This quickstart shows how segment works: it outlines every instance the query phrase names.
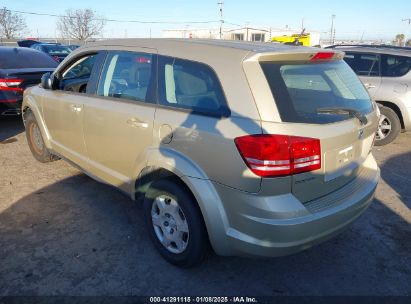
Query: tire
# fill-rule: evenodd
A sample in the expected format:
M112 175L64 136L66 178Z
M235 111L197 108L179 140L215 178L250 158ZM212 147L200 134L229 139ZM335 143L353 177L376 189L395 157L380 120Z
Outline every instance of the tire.
M378 130L376 134L376 138L375 145L378 146L383 146L388 144L395 140L401 130L401 123L399 118L395 111L390 108L383 106L379 106L381 114L379 122Z
M199 264L204 261L210 250L208 236L200 209L194 197L178 179L174 178L168 178L153 182L145 195L144 204L144 211L145 223L151 239L156 248L165 260L172 264L185 268L192 267Z
M45 163L57 160L60 158L50 153L46 147L39 127L34 115L31 111L27 111L25 115L25 119L26 135L28 144L31 151L35 159L36 159L40 162Z

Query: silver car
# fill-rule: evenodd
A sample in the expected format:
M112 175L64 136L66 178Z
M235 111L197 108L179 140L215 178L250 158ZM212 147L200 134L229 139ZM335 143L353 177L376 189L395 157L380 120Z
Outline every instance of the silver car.
M386 145L393 141L401 131L411 131L411 48L404 48L389 46L366 46L357 45L359 46L338 46L337 48L343 50L346 54L344 59L356 73L362 81L369 92L370 96L379 106L381 113L376 140L376 145Z
M62 158L74 164L93 178L117 187L135 200L142 198L146 227L156 248L167 261L183 267L193 266L204 259L211 248L219 255L281 256L304 250L339 233L363 213L372 201L380 172L371 152L378 124L377 108L356 75L343 60L343 52L270 44L204 40L134 39L106 41L89 44L71 53L52 74L44 75L41 85L25 91L22 109L29 147L37 161L46 162Z

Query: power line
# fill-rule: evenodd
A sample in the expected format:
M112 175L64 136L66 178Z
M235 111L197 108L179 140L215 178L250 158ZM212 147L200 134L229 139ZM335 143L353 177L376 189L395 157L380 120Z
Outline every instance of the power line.
M128 23L150 24L201 24L218 23L222 20L199 21L153 21L131 20L121 20L117 19L97 18L93 18L93 20L109 22ZM67 18L77 18L73 16L73 17L65 15L50 14L24 11L12 10L6 9L6 10L11 12L30 15L41 16L58 17L58 18L62 17Z

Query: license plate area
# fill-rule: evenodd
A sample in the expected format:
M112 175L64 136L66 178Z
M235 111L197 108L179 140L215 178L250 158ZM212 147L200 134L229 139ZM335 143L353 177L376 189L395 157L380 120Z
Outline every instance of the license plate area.
M336 157L336 169L338 169L346 166L354 160L354 146L352 145L350 146L345 148L338 151Z
M353 174L355 169L357 169L359 165L357 160L361 157L360 150L355 144L354 144L328 152L325 157L326 168L324 177L324 181L328 182L344 176L344 177L349 178Z

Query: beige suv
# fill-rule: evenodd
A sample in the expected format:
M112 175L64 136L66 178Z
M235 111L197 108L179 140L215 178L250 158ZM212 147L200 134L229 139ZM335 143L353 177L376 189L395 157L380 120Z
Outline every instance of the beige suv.
M143 198L146 225L155 246L167 261L183 267L189 267L202 261L211 247L219 255L281 256L303 250L336 234L353 222L370 205L379 177L379 170L371 151L378 123L377 110L358 78L343 60L343 53L291 46L208 40L187 40L141 39L104 41L82 47L68 56L52 75L45 74L41 85L26 90L22 109L29 145L35 158L42 162L63 158L79 167L91 177L119 188L134 199Z

